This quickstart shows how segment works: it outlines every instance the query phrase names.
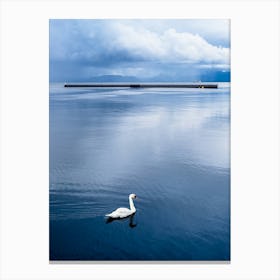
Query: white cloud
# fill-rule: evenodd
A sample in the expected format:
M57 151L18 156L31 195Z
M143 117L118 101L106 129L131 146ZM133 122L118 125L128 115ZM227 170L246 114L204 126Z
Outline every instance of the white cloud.
M114 33L114 38L113 44L114 48L124 50L130 53L131 55L144 58L154 58L158 59L164 57L166 50L159 35L146 29L136 29L130 26L118 23L111 26L112 30Z
M186 32L178 32L174 29L168 29L162 33L158 33L142 28L117 23L117 24L111 26L113 33L113 37L114 39L112 43L113 48L126 51L132 56L144 59L151 60L167 61L169 62L196 63L229 64L229 48L216 46L209 43L199 35Z
M215 77L215 71L230 70L229 27L229 20L130 20L50 20L50 57L51 77L59 77L64 80L68 77L75 79L104 75L114 75L133 76L150 79L155 77L161 80L194 80L201 79L201 75L213 71Z

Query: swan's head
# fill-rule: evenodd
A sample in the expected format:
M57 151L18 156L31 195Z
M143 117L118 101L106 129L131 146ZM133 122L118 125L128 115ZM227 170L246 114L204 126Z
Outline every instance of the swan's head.
M129 198L136 199L137 195L136 197L136 194L131 194L130 193Z

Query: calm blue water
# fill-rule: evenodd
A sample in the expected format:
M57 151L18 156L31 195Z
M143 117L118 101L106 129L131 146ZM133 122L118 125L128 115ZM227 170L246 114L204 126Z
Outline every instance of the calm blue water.
M63 84L50 84L50 260L230 260L230 161L229 157L230 109L230 100L229 85L225 84L220 89L115 89L63 88ZM108 223L104 215L119 207L128 207L128 197L129 193L137 193L135 204L137 211L134 217Z

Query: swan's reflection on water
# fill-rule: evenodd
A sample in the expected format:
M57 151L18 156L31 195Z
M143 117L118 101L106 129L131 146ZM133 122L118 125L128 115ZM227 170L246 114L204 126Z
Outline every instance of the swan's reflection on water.
M106 220L106 224L112 223L114 221L120 221L118 222L122 221L130 219L129 220L129 227L132 228L136 227L137 225L138 224L134 222L134 219L135 213L129 216L130 217L122 218L114 218L108 217Z

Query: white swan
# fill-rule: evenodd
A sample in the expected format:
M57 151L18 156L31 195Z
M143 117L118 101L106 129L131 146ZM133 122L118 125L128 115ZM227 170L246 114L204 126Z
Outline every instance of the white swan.
M109 214L104 215L111 218L124 218L129 216L135 213L136 211L136 209L133 202L133 199L136 199L136 195L135 194L131 194L130 193L129 198L130 209L126 208L119 208Z

